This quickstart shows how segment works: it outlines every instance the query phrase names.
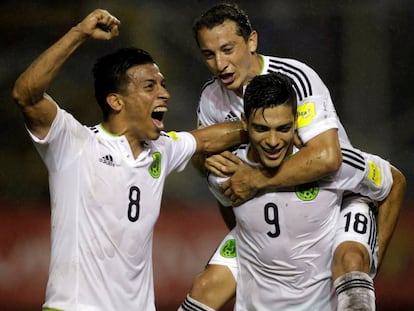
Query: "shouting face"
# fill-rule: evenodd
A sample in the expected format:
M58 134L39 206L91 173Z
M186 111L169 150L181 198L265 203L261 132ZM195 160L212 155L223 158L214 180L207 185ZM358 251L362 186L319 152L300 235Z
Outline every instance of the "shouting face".
M221 24L209 29L205 27L198 32L198 39L200 48L207 66L214 75L219 78L223 85L228 89L234 91L237 95L242 96L243 86L256 75L260 73L260 66L257 66L256 56L257 40L257 34L254 30L246 41L238 32L237 24L233 21L227 20Z

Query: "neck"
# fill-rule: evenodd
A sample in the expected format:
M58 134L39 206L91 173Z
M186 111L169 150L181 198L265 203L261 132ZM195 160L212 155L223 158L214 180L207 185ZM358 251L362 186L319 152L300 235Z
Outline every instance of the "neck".
M144 148L144 142L139 140L132 136L131 138L131 136L125 128L120 128L116 126L113 125L115 124L110 122L106 121L101 123L104 130L111 135L116 136L124 136L128 142L129 145L134 159L136 159L143 150Z
M236 95L242 98L243 96L243 90L246 85L256 76L261 74L263 67L264 61L261 55L255 53L252 57L253 58L252 65L247 77L246 81L241 85L239 89L235 91Z

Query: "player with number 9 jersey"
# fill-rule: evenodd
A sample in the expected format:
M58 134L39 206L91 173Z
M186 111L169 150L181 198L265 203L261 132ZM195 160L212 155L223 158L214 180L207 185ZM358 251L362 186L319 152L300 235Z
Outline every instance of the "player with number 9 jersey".
M263 192L238 207L233 208L237 223L230 236L235 239L237 250L238 266L236 299L235 310L259 310L263 311L280 310L307 310L330 311L336 310L336 296L333 289L331 267L335 242L335 234L340 215L340 208L344 191L353 191L376 201L380 201L386 198L392 186L392 178L390 164L377 156L364 153L355 149L343 149L344 162L337 173L316 182L300 186ZM231 202L221 192L220 185L225 179L210 174L208 178L210 188L220 202L225 206L231 206ZM242 146L234 152L249 165L258 166L258 164L247 159L248 146ZM220 248L222 251L229 242L229 236ZM374 232L368 233L375 237Z

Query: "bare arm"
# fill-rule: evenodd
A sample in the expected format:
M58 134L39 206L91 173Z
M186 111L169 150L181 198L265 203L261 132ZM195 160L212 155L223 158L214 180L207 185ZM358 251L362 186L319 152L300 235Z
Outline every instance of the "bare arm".
M246 141L246 134L242 126L242 122L225 122L194 130L190 133L196 138L197 144L196 153L215 153L220 152L234 146L242 143Z
M405 177L399 170L394 167L391 168L393 179L393 183L391 191L385 200L380 203L379 208L377 219L378 225L378 232L379 254L379 262L378 266L380 266L383 260L386 251L393 234L395 227L397 223L399 214L404 201L405 194L406 190L406 181Z
M231 199L236 206L249 199L255 195L259 190L267 188L277 188L297 185L313 181L318 179L337 170L343 162L336 129L331 129L317 136L308 142L295 155L283 162L274 174L270 174L264 170L259 169L255 169L247 165L231 165L227 167L223 165L222 170L224 174L232 175L230 179L223 184L223 188L225 195Z
M44 138L47 134L52 123L56 115L57 107L52 98L45 93L49 85L66 61L88 38L92 38L100 40L109 40L118 35L119 20L112 16L107 11L98 9L91 13L81 22L70 30L54 44L39 56L20 76L15 83L13 91L13 97L15 101L21 109L25 118L26 124L33 134L39 138Z

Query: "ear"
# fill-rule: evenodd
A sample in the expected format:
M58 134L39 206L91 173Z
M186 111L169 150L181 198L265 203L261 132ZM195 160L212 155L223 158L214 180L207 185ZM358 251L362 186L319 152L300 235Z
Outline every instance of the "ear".
M297 122L298 118L298 114L296 109L296 112L294 116L294 128L296 132L298 128Z
M255 54L257 49L258 43L258 35L257 31L253 30L249 36L247 44L248 44L248 46L250 53Z
M247 132L247 126L248 120L247 120L245 115L243 112L241 115L243 130Z
M124 104L123 100L122 99L119 94L115 93L111 93L107 95L106 100L108 104L114 111L118 112L123 108Z

